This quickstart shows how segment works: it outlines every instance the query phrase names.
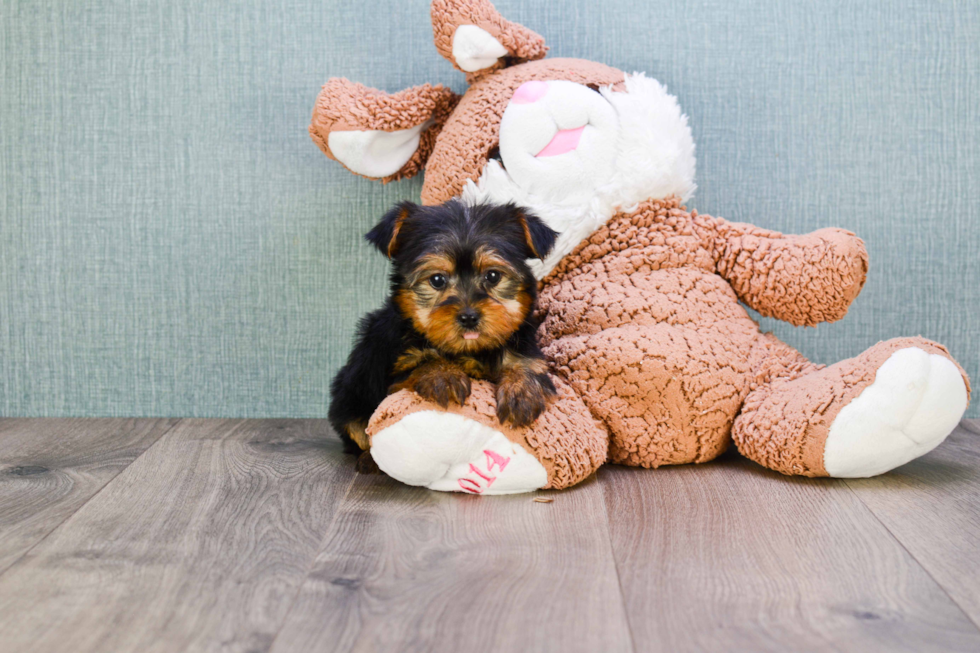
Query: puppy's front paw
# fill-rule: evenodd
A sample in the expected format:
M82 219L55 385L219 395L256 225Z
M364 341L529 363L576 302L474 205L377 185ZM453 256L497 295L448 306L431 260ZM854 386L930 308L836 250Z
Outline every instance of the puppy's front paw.
M442 367L426 371L413 378L412 389L423 398L436 403L445 408L452 402L462 405L471 393L471 385L469 377L461 371L449 368Z
M505 377L498 385L496 394L497 402L497 416L501 423L509 422L516 427L528 426L544 412L549 402L556 394L555 388L547 374L513 374Z

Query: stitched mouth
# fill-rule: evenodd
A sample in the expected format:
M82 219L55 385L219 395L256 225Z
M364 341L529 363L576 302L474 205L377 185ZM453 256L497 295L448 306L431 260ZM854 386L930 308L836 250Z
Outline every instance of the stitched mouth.
M560 155L574 150L578 147L585 125L575 129L559 130L548 144L540 151L536 154L536 158L540 158Z

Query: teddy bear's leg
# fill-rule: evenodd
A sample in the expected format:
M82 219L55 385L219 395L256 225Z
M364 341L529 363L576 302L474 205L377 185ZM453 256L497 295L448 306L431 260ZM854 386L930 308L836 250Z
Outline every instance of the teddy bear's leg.
M970 388L965 373L942 346L920 338L901 338L880 343L856 357L822 369L813 366L796 369L759 385L749 394L734 425L733 437L741 453L761 464L782 473L808 476L867 477L884 473L931 451L956 427L967 406Z
M447 409L426 401L413 392L402 390L388 397L375 412L368 427L372 456L380 469L401 482L440 491L455 491L476 494L511 494L543 489L560 489L576 484L591 474L607 459L608 435L593 418L579 397L559 379L555 379L559 396L530 427L514 428L498 422L493 385L474 380L471 394L463 406L453 406Z
M610 433L610 461L618 464L655 468L661 466L711 461L729 446L732 423L739 411L758 363L755 343L759 337L757 326L748 320L726 322L723 328L699 328L664 323L629 325L604 329L598 333L564 336L545 345L544 352L554 363L556 372L572 386Z

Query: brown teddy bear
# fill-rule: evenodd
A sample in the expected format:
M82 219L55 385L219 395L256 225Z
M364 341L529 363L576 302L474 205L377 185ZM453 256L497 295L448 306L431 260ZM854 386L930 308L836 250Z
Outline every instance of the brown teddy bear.
M560 234L553 252L534 268L540 282L540 337L560 391L558 399L530 428L514 429L498 423L491 386L477 381L465 406L443 409L405 390L387 397L369 423L373 457L382 470L405 483L446 491L497 494L567 487L583 480L606 461L644 467L710 461L724 451L732 439L742 454L773 470L792 475L858 477L881 474L932 450L953 430L966 409L970 391L967 376L943 346L920 338L901 338L879 343L857 357L827 367L816 365L770 334L763 334L741 304L798 326L840 320L863 286L868 268L864 243L851 232L830 228L797 237L687 211L682 204L694 191L695 149L686 118L673 97L656 80L580 59L546 59L542 37L502 18L487 0L434 0L431 13L437 50L467 76L469 88L461 98L442 86L424 85L390 95L343 79L330 79L318 97L309 133L320 148L354 173L386 182L416 175L424 166L423 204L437 204L458 196L465 202L513 202L528 207Z

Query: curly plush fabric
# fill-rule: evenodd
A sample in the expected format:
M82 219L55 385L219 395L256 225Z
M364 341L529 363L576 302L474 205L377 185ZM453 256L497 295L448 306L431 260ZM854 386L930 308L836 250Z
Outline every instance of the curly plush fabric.
M487 162L491 152L498 145L500 120L516 88L527 81L567 80L597 87L622 83L624 76L622 72L602 64L570 59L551 59L531 62L502 70L493 75L483 77L472 85L452 114L430 157L421 194L422 204L437 205L459 195L467 181L478 178Z
M952 360L970 391L969 382L964 370L950 356L945 347L920 337L912 338L898 338L879 343L858 356L825 368L816 368L815 373L804 376L797 374L785 374L772 383L759 387L749 394L734 425L733 436L740 452L767 467L789 475L827 476L824 464L824 448L831 425L843 406L847 405L874 382L877 372L891 355L908 348L915 348Z
M819 230L807 235L787 237L775 232L744 224L733 224L717 220L714 226L718 273L729 282L741 300L764 316L777 318L797 326L813 326L842 319L864 284L868 268L868 258L863 242L851 232L831 228Z
M539 296L540 341L560 387L560 397L530 428L515 430L497 422L492 388L480 381L464 406L445 409L466 419L405 419L419 411L443 411L405 390L386 399L367 429L376 443L404 438L405 450L388 449L389 474L432 487L418 470L467 468L452 447L466 428L532 457L535 481L507 492L540 489L545 468L548 488L563 488L583 480L605 461L643 467L710 461L734 442L752 461L788 475L857 477L880 474L921 455L941 443L962 416L971 395L967 376L945 348L920 337L883 341L855 357L824 368L760 329L743 305L795 325L812 326L842 319L865 283L869 259L862 240L844 229L822 229L806 235L789 235L688 211L675 196L694 191L694 146L687 120L673 96L660 83L597 63L573 59L524 61L544 56L543 39L501 18L487 0L435 0L431 9L437 50L452 61L456 31L471 35L469 64L488 64L468 77L470 87L459 101L445 89L422 87L391 96L335 79L322 92L310 131L322 150L331 129L401 129L432 119L431 135L398 176L426 168L421 200L432 205L460 196L466 201L515 202L528 207L559 234L559 246L535 272L542 278ZM420 441L442 447L442 459L414 446L417 469L398 469L398 455ZM577 135L557 156L542 156L548 139L562 133ZM603 153L611 153L617 165L598 166ZM512 102L516 91L529 80L537 83ZM505 147L498 147L505 112ZM444 433L431 425L456 423Z
M595 415L605 423L611 434L610 459L614 462L647 467L711 460L726 449L733 420L753 384L764 383L777 376L798 373L813 368L794 350L759 333L757 326L739 304L739 297L718 271L724 260L717 238L735 224L685 211L676 199L645 202L633 212L618 214L574 251L543 281L540 297L541 337L558 373L574 387ZM770 231L755 244L791 248L792 239ZM847 304L851 286L863 283L863 276L842 283L836 302ZM827 294L822 304L835 304L835 294ZM859 239L854 238L852 251L863 252ZM754 261L751 249L743 258Z
M515 63L540 59L546 55L548 49L543 37L520 25L506 20L499 14L491 3L486 0L433 0L430 11L435 45L438 52L453 64L456 69L464 72L453 58L453 40L457 29L463 25L473 25L486 31L505 47L509 54L510 62L500 61L476 73L468 73L468 81L472 82L489 72L500 69L507 63Z
M867 254L863 242L852 233L839 229L824 229L802 236L788 236L772 231L686 211L675 197L641 203L634 212L618 214L566 257L544 281L548 284L560 278L588 276L601 286L605 278L626 276L668 268L693 267L718 275L735 291L736 296L761 314L808 326L841 319L865 282L868 266Z
M431 121L431 125L422 131L418 149L397 173L379 179L384 183L414 176L421 171L434 148L437 137L461 97L441 85L424 84L391 94L342 78L333 78L323 86L317 98L309 130L312 139L329 158L337 160L328 145L329 134L334 131L363 130L395 131L407 129Z
M440 407L406 390L397 392L386 399L372 417L366 432L372 436L413 413L429 410L449 412L463 416L491 427L535 455L547 471L548 482L544 489L562 489L579 483L595 471L607 458L608 438L603 428L598 424L567 384L557 381L558 396L549 409L549 419L542 419L525 428L514 428L499 423L496 416L496 404L493 385L482 381L473 381L471 395L463 406Z

